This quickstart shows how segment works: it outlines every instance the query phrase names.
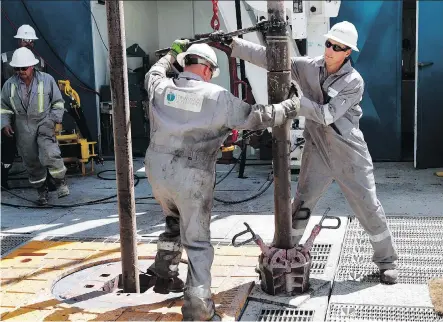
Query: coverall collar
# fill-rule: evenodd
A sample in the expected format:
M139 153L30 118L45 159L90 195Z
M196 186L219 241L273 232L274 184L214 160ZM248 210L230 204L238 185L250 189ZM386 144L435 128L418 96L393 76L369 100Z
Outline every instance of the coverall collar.
M350 59L347 59L343 65L335 74L336 75L340 75L351 72L353 68L351 65ZM315 66L317 67L321 67L326 68L324 59L324 55L314 58Z
M187 71L179 74L178 78L184 78L196 80L200 81L204 81L203 78L196 74L188 71Z

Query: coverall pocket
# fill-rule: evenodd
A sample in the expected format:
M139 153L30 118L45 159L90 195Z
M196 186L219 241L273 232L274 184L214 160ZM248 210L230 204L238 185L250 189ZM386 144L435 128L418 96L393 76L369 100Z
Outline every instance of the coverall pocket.
M45 120L40 126L37 134L47 137L56 139L55 138L55 122L49 119L47 120Z

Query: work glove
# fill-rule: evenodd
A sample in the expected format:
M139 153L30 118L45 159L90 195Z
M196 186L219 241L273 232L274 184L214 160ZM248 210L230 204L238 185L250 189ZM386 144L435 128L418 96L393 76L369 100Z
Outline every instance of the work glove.
M296 118L300 109L300 99L298 96L298 92L295 81L291 81L291 84L289 92L288 99L282 102L281 104L285 110L286 117L289 119L293 119Z
M232 37L227 37L225 32L221 30L213 32L209 35L209 39L213 42L224 43L222 44L230 45L232 42Z
M174 58L178 58L177 57L178 54L183 52L186 51L189 45L189 40L187 39L178 39L174 41L169 52Z

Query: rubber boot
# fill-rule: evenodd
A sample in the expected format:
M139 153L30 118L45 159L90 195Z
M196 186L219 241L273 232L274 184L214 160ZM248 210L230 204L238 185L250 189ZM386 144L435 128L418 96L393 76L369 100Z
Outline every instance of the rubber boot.
M38 188L37 187L38 197L37 202L41 205L47 205L48 203L48 189L46 183L45 184Z
M169 294L170 292L175 293L180 293L184 291L184 283L181 279L177 277L173 277L165 278L159 276L155 272L153 268L148 268L147 270L147 274L156 277L156 281L153 289L155 293L164 294Z
M178 277L166 278L157 277L156 282L153 289L155 293L163 294L176 293L180 293L184 291L184 282L179 278Z
M57 192L58 198L62 198L68 196L70 193L66 181L65 177L64 179L58 179L55 180L57 188Z
M49 171L48 170L46 182L48 187L48 189L51 193L52 192L57 190L56 180L49 174Z

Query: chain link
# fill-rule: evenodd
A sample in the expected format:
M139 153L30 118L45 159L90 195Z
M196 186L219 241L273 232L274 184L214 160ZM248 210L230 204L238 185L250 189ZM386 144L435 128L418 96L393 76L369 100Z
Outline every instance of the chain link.
M214 32L215 31L219 30L220 26L220 23L218 15L218 0L211 0L213 5L213 16L210 23L212 28L213 28Z

